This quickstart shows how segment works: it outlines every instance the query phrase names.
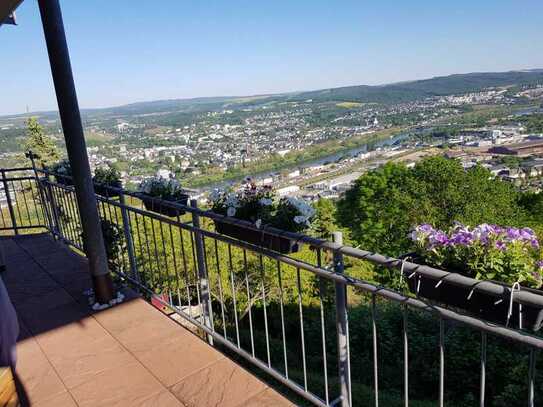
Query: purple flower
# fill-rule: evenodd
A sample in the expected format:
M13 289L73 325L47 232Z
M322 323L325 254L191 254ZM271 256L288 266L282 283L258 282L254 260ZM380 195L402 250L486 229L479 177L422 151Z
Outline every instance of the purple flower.
M543 260L540 260L536 262L536 264L538 268L543 270Z
M496 241L495 246L498 250L505 251L507 247L505 243L501 240L497 240L499 241Z
M507 237L510 241L514 241L519 239L521 236L520 232L518 229L509 227L506 231Z
M438 230L429 235L429 242L431 247L440 246L444 246L448 245L449 241L448 235L443 232Z

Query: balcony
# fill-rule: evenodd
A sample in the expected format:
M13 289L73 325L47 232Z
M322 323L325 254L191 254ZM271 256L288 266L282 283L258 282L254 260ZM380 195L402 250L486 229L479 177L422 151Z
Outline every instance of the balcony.
M515 384L514 402L507 405L535 405L541 394L541 376L536 370L538 351L543 348L541 336L515 325L494 324L478 316L423 300L402 290L377 286L354 276L352 270L372 264L407 278L412 276L469 288L476 293L491 294L513 310L539 303L539 296L523 292L513 293L494 283L474 283L449 273L330 242L267 228L266 233L295 241L302 247L299 253L284 254L216 232L215 221L230 223L251 233L260 231L253 225L221 217L198 208L163 202L156 203L181 212L166 216L145 210L137 195L114 189L96 197L106 236L110 267L124 302L103 310L92 309L91 283L82 246L80 221L73 186L41 170L25 168L3 170L3 191L7 198L0 217L1 244L8 266L3 278L20 317L22 335L18 342L20 394L34 405L240 406L245 405L374 405L399 406L456 405L463 392L470 395L466 405L492 405L508 396L501 391ZM499 363L502 359L516 368L519 383L508 382L507 367Z

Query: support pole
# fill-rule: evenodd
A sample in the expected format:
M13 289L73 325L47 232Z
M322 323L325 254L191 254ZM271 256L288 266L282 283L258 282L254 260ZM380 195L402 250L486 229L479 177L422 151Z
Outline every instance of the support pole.
M107 259L91 174L75 87L59 1L55 0L38 0L41 17L58 105L69 159L71 167L82 227L84 247L93 281L96 300L100 303L108 303L113 297L113 292L111 276L108 269Z
M338 372L340 388L341 407L351 407L351 391L349 341L348 322L346 285L343 283L335 282L336 312L337 345L338 349ZM335 273L343 274L344 270L343 254L336 250L333 257ZM343 237L341 232L333 232L333 242L342 245L343 243Z

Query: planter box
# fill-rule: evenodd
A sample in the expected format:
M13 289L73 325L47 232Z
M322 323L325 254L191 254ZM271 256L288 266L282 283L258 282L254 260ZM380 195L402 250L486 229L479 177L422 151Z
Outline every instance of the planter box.
M179 208L175 208L163 205L162 202L166 202L178 204L186 206L188 201L189 196L187 194L179 200L175 201L163 201L159 199L148 197L144 195L140 195L139 197L143 202L146 209L153 212L159 213L166 216L171 217L176 217L184 214L187 212L184 210Z
M71 178L62 176L55 176L55 182L58 184L66 186L73 186L73 181Z
M104 197L110 197L108 198L118 197L119 193L113 190L107 188L106 186L102 185L94 184L94 189L95 193ZM115 186L115 188L120 188L120 186Z
M271 235L263 231L262 232L249 229L236 225L222 222L215 220L215 226L217 232L234 238L243 241L259 246L284 254L294 253L298 251L299 247L297 243L287 238Z
M470 298L472 287L452 284L444 280L435 280L417 273L409 279L410 272L403 272L410 291L419 297L467 311L488 321L506 326L511 294L509 290L501 297L493 296L474 289ZM509 320L509 327L526 329L539 332L543 324L543 308L524 305L514 302L512 309L512 314ZM528 291L543 296L543 291L522 287L521 291ZM506 287L510 287L501 283L492 281L495 283ZM436 287L439 281L442 283Z

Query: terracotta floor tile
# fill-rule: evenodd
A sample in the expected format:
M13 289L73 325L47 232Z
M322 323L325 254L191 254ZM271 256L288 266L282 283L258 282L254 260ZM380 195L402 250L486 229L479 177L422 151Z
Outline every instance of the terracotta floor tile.
M85 383L71 390L73 396L80 407L93 406L91 407L100 406L117 407L124 406L129 407L141 405L145 400L149 399L155 394L161 393L164 389L156 379L144 368L138 363L134 362L124 366L105 371L95 376L94 380Z
M94 341L88 341L78 342L67 345L64 352L58 350L53 353L46 353L47 356L67 388L71 389L89 381L94 380L97 375L109 370L124 366L135 361L134 357L124 349L112 338L107 335L102 338Z
M114 308L104 310L97 313L94 316L98 322L108 330L111 334L115 335L119 334L128 329L138 327L144 322L150 319L154 319L158 317L163 317L159 312L142 299L133 299L120 304Z
M49 399L45 401L33 404L34 407L77 407L77 405L71 396L68 392L64 392L60 394Z
M213 406L230 407L239 405L265 389L265 385L228 359L224 359L199 372L188 377L171 387L171 392L188 407Z
M52 309L58 306L62 306L73 302L73 298L61 287L57 286L57 288L42 295L29 296L22 302L15 305L18 314L22 317L36 315L37 313L42 314L48 313Z
M178 400L169 390L166 389L158 393L154 394L150 397L144 400L139 404L135 404L132 406L137 407L185 407L185 405Z
M240 405L240 407L295 407L295 404L294 404L273 390L269 388L262 392L252 397L248 400Z
M60 329L64 328L69 324L75 326L82 324L82 321L90 315L92 311L87 306L86 310L82 305L72 301L73 302L58 306L44 312L38 312L38 309L35 314L22 315L23 322L33 335L37 335L43 333L53 333Z
M170 386L178 382L188 376L225 357L221 353L212 348L206 343L199 338L191 334L181 332L175 333L173 337L166 339L162 339L159 344L149 343L147 347L139 349L133 352L138 359L145 366L166 386ZM183 332L184 328L179 327L178 330Z
M53 356L60 353L71 352L77 344L90 343L97 341L109 336L100 324L92 317L86 317L72 323L63 325L54 330L44 332L35 337L46 354Z
M165 342L184 335L190 335L186 330L173 321L161 314L153 311L154 316L146 319L137 324L134 324L118 333L114 335L126 348L135 353L148 351L154 347L159 346Z
M28 339L17 344L17 358L18 358L16 371L23 385L28 398L32 404L45 401L57 395L66 391L65 387L49 362L34 339Z

